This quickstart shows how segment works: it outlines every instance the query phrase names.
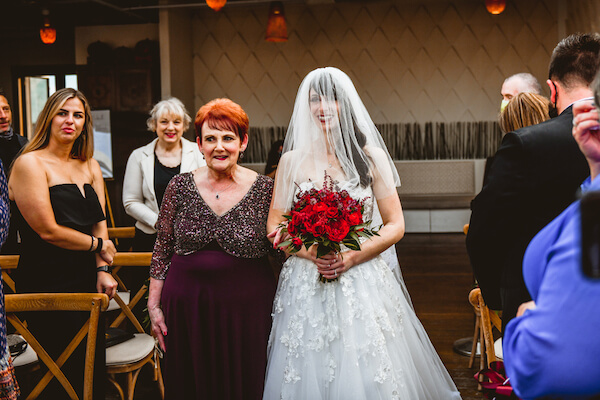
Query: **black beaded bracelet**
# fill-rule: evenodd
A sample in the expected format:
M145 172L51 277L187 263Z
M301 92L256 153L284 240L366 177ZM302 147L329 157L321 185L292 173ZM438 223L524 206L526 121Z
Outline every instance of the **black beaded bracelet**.
M96 248L94 252L96 253L100 253L102 249L103 243L103 239L101 237L97 237L99 238L96 238L98 242L98 246Z

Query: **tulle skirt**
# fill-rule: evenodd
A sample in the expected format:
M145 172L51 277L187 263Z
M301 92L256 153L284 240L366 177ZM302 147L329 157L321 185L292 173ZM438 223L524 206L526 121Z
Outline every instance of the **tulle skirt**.
M289 258L282 269L273 308L273 323L268 346L268 362L263 400L279 399L342 400L356 399L375 400L405 399L410 400L445 400L460 399L460 395L403 292L401 284L381 257L353 267L336 281L329 283L319 283L316 266L310 261L295 256Z

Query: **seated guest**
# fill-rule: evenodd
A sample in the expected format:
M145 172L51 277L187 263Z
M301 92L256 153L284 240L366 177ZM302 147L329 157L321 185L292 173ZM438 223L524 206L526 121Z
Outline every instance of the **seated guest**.
M598 331L600 327L600 280L587 278L582 272L581 257L581 226L580 201L576 201L536 235L527 248L523 263L523 272L526 284L533 300L520 306L517 317L508 324L504 336L504 355L507 374L517 395L523 399L552 398L586 398L600 394L600 369L597 364L600 357L600 347L598 343ZM590 100L584 100L573 104L573 134L590 167L591 176L582 185L583 192L600 190L600 145L598 111ZM595 83L596 104L600 104L600 74Z
M49 97L38 118L34 137L14 162L9 181L9 196L14 201L21 234L21 254L16 275L17 291L25 293L94 292L106 293L111 299L115 294L117 283L110 273L110 266L117 249L109 239L105 215L104 181L99 164L93 157L93 132L91 111L87 99L77 90L66 88L57 91ZM53 358L57 358L75 334L89 317L89 313L81 312L75 319L72 312L54 312L29 315L27 321L30 329ZM94 371L94 398L102 399L105 378L104 325L100 319ZM83 341L65 367L65 374L74 385L77 393L82 396L85 343ZM50 398L65 398L64 389L54 380L55 389L50 387L43 393Z
M201 107L196 115L195 124L199 147L208 165L174 177L167 187L156 227L158 232L152 260L148 307L153 331L165 353L163 365L166 399L215 399L226 400L261 399L266 365L266 350L271 324L271 312L276 283L267 255L272 246L266 237L266 224L273 187L272 179L237 164L248 144L248 117L240 106L228 99L216 99Z
M156 237L155 225L165 189L172 177L180 173L192 171L205 164L196 144L184 138L183 133L188 129L191 119L181 101L175 98L171 98L157 103L150 112L150 117L147 122L148 129L156 133L157 137L150 143L133 151L129 158L126 168L123 185L123 203L126 213L137 220L133 247L133 251L152 251Z
M535 125L550 119L549 114L550 101L545 97L534 93L522 92L513 97L502 112L499 121L500 127L503 133L512 132L524 127Z

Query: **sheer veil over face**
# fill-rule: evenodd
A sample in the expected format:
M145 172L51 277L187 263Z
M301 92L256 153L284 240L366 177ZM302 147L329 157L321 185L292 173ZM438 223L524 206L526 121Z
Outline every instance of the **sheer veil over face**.
M380 199L396 193L396 187L400 185L399 177L381 136L371 119L352 82L346 74L337 68L328 67L314 70L305 77L299 88L293 112L283 147L283 152L277 172L273 204L276 210L288 211L292 204L297 184L310 180L320 187L323 181L325 172L339 182L344 188L373 186L375 197Z

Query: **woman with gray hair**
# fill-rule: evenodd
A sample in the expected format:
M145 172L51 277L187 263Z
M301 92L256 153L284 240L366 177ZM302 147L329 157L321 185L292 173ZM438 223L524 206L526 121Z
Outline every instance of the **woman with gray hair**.
M175 98L159 101L150 112L150 117L147 121L148 129L156 133L157 137L150 143L133 151L129 158L126 168L123 186L123 202L126 213L136 219L136 228L133 251L152 251L156 237L155 225L165 189L172 177L180 173L192 171L206 164L196 144L184 138L183 133L188 129L191 119L181 101Z

